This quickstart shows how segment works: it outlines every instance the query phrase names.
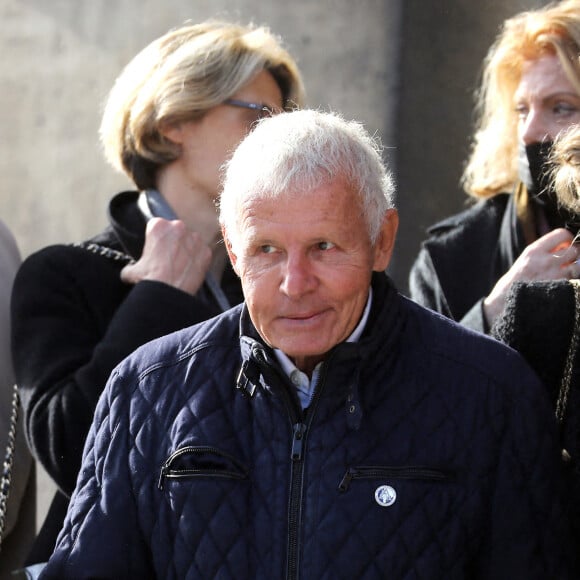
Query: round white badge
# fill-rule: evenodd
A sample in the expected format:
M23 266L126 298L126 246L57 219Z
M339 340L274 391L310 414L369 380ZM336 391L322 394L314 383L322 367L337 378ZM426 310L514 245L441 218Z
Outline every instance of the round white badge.
M396 500L397 494L394 488L388 485L382 485L376 489L375 494L375 499L378 505L384 507L388 507L393 505Z

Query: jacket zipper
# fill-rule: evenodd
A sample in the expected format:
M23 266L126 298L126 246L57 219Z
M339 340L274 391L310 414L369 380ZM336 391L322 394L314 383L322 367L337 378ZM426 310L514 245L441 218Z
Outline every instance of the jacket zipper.
M304 444L304 440L307 430L307 426L303 423L297 423L293 425L293 434L291 456L292 463L289 501L288 524L288 553L287 578L292 579L298 577L298 558L300 542L299 535L302 513L302 497L303 487L302 483L304 467L303 454Z
M292 473L290 487L289 508L288 549L287 580L293 580L299 577L300 534L302 518L303 479L305 459L305 441L319 400L323 373L323 370L316 382L310 406L303 415L303 420L293 424L293 432L291 456L291 467Z
M376 466L360 466L362 467L349 468L343 477L338 487L339 491L346 493L353 479L372 479L383 478L433 481L447 481L453 479L453 474L445 470L421 466L384 467Z
M287 565L286 578L290 580L298 579L298 571L300 547L300 533L302 514L303 481L304 465L305 442L315 411L320 395L320 386L322 382L324 369L317 379L310 405L306 412L298 408L296 402L282 385L279 391L281 392L289 413L290 422L292 427L292 435L290 459L291 463L291 471L289 495L288 520ZM263 353L257 348L254 352L255 358L262 364L272 368Z

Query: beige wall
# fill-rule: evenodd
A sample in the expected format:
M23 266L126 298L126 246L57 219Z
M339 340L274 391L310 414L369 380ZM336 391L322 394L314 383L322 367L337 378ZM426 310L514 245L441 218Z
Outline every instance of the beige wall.
M283 0L115 0L4 0L0 7L3 25L0 30L0 128L2 139L0 162L0 214L14 231L24 255L49 243L78 240L97 232L105 223L105 203L115 191L128 185L125 178L114 173L102 160L97 138L101 103L123 65L139 50L157 36L189 19L197 21L210 17L221 17L267 24L286 40L286 45L298 60L304 75L310 105L337 109L368 124L370 129L388 135L390 128L387 111L395 84L391 81L395 60L397 11L392 8L399 1L365 0L296 0L290 3Z

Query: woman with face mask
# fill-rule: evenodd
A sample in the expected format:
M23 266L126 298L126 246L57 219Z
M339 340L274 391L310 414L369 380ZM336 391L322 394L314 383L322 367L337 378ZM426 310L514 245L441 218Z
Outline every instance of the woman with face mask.
M546 175L546 159L553 141L561 131L580 121L580 0L566 0L540 9L521 13L507 20L485 59L481 86L477 94L478 119L471 152L462 180L465 191L478 201L470 208L431 227L410 273L410 293L414 300L476 330L487 332L503 308L507 292L515 281L548 280L574 277L580 275L580 265L576 264L580 251L571 242L580 225L580 220L559 207Z

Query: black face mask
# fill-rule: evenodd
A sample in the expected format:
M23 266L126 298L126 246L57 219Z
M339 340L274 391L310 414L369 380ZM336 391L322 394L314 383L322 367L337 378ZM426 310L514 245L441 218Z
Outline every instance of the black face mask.
M558 200L549 177L549 158L553 142L543 142L525 146L521 143L518 154L518 169L519 177L526 187L530 196L531 201L541 207L549 225L550 229L564 227L576 233L580 226L580 217L559 206Z

